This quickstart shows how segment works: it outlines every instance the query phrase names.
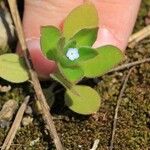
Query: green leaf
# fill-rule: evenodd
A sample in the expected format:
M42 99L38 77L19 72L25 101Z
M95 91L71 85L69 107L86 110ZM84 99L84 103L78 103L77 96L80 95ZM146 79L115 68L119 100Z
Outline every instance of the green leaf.
M56 54L55 61L57 62L62 61L63 62L62 56L63 58L65 55L64 50L65 42L65 38L63 37L61 37L58 42L57 48L56 52L57 50L57 56Z
M83 29L78 32L74 35L72 39L76 41L77 45L77 47L89 46L90 47L93 45L97 38L97 36L98 28L91 28L87 29Z
M70 89L67 89L66 93L65 94L65 104L72 110L77 113L85 115L91 114L97 112L100 106L100 97L98 93L93 89L87 86L82 86L76 85L72 87L78 94L73 93Z
M88 47L82 47L78 49L79 54L79 58L75 61L79 62L83 62L95 57L99 54L98 53L95 49Z
M121 50L116 47L111 45L106 45L108 46L104 46L97 48L97 50L99 54L94 58L80 64L80 65L84 72L86 78L87 77L92 78L100 76L104 74L114 67L123 60L124 56L124 55L121 51Z
M58 64L58 67L60 72L64 77L65 78L70 82L73 83L77 83L78 82L83 78L84 74L82 70L79 66L67 67L61 66L63 65Z
M76 60L72 61L64 55L61 55L58 59L58 61L62 66L66 67L70 67L73 66L71 67L75 66L79 66L77 61Z
M66 38L62 37L58 40L57 48L57 52L58 51L62 52L60 53L63 54L63 50L65 46L65 39Z
M64 54L66 54L69 48L76 48L76 41L74 40L69 40L65 45L64 50Z
M93 28L98 26L98 16L97 11L95 7L92 3L88 2L84 3L84 4L77 7L73 10L71 12L67 17L64 22L63 28L63 32L64 36L67 40L69 39L79 31L82 29L87 28Z
M16 54L5 54L0 56L0 77L8 81L15 83L19 83L27 81L29 78L29 77L26 66L25 65L23 58L21 58Z
M57 53L57 46L58 42L61 37L61 32L56 27L52 26L45 26L41 28L41 36L40 40L41 44L41 48L46 57L49 59L55 60Z

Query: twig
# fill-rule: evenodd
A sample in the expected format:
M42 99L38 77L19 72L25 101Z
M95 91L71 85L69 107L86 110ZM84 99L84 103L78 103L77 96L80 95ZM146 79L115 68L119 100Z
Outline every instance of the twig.
M136 33L135 33L132 35L130 37L128 42L129 42L128 46L132 48L140 41L149 36L150 36L150 25L149 25L145 27Z
M147 58L140 60L126 64L124 64L109 71L108 73L119 71L124 69L132 67L136 65L142 64L143 63L150 62L150 58Z
M96 150L98 147L98 145L100 141L101 140L97 139L94 141L93 147L89 150Z
M17 7L16 0L8 0L8 1L10 8L11 13L13 18L19 40L23 53L24 58L28 68L29 72L33 85L37 98L39 101L41 105L42 113L42 117L43 115L44 120L48 127L48 130L52 138L53 139L57 150L63 150L63 147L59 138L53 121L52 118L51 114L49 112L49 107L47 103L46 99L42 91L41 85L40 84L36 73L32 68L31 62L30 62L28 58L31 58L28 56L29 54L26 44L22 27L21 22L18 11Z
M133 69L134 68L131 68L128 73L126 77L125 78L124 82L121 89L118 99L115 111L114 121L113 124L112 135L111 139L110 146L109 150L113 150L114 142L116 128L118 116L118 112L119 108L122 98L123 95L127 84L127 82L131 73Z
M149 25L145 27L141 30L136 33L134 33L134 34L130 36L128 43L129 43L129 48L130 46L130 45L134 45L148 36L150 36L150 25ZM141 60L140 60L126 64L124 64L113 69L108 72L108 73L113 72L119 71L127 68L133 67L133 66L148 62L150 62L150 58L146 58Z
M29 100L29 96L27 96L22 104L19 109L16 116L14 121L11 127L11 129L10 129L8 134L1 148L1 150L8 150L10 147L13 140L18 129L20 125L20 123L22 119L23 115Z

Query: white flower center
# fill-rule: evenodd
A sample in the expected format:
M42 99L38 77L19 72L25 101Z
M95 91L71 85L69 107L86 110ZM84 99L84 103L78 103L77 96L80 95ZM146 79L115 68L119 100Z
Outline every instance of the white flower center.
M79 58L79 56L78 49L76 48L69 48L66 54L66 55L69 59L73 61L74 60Z

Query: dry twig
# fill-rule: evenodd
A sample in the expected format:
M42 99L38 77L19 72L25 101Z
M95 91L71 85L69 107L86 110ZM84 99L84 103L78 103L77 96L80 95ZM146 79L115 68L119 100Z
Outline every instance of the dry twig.
M149 25L145 27L139 31L130 36L128 43L129 41L129 45L128 46L132 48L140 41L149 36L150 36L150 25Z
M145 27L139 31L131 35L129 39L128 44L129 47L133 47L140 41L149 36L150 36L150 25L149 25ZM120 66L115 68L108 72L108 73L122 70L126 68L129 68L133 66L138 65L142 63L150 62L150 58L147 58L137 61L126 64L124 64Z
M115 112L114 120L113 124L112 135L111 139L110 146L109 150L113 150L114 142L116 128L118 116L118 112L119 108L122 98L123 95L127 84L127 82L131 73L133 68L131 68L128 73L126 77L125 78L124 82L119 95L116 107Z
M22 119L23 115L29 100L29 96L27 96L19 109L16 116L14 121L11 127L11 129L10 129L8 134L1 148L1 150L8 150L10 147L13 140L18 129L20 125L20 123Z
M26 44L23 31L22 28L21 22L18 11L17 7L16 0L8 0L8 1L10 8L11 13L13 18L17 33L19 40L23 53L24 58L27 65L31 80L32 80L33 85L37 98L41 105L42 111L42 115L46 124L47 124L48 128L48 130L53 139L57 150L63 150L63 147L59 138L53 121L52 118L51 114L49 112L49 107L47 103L41 87L36 73L32 68L32 66L29 60L29 53Z
M109 73L118 71L128 68L138 65L143 63L150 62L150 58L146 58L141 60L135 61L130 63L124 64L113 69L108 72Z

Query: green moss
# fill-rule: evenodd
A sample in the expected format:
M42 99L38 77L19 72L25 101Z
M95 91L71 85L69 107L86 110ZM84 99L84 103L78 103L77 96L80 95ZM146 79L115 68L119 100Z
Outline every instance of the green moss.
M30 126L23 127L19 130L14 141L14 143L18 143L20 145L13 145L11 149L14 150L18 148L18 146L20 150L24 149L25 148L29 150L44 150L48 147L50 147L52 143L51 144L51 139L49 139L48 134L47 136L44 132L43 124L40 124L40 122L36 120L34 120L33 124L29 125ZM38 138L40 139L33 145L31 145L31 142L37 139Z
M148 0L143 0L141 4L141 7L139 11L138 16L134 30L134 32L135 32L141 29L141 27L142 29L144 25L145 27L145 21L144 20L148 13L150 5L150 1Z

